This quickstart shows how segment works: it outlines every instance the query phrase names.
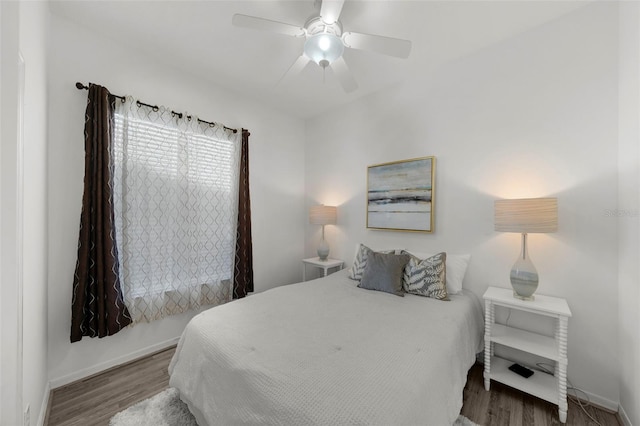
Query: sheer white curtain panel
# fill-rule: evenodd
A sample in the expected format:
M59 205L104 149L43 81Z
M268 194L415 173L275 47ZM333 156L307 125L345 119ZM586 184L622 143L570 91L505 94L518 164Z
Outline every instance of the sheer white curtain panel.
M231 300L236 232L240 143L240 132L234 133L219 125L212 126L198 121L197 117L177 116L169 108L140 106L132 97L126 97L124 102L116 101L113 159L115 227L121 278L126 303L134 322L150 321L207 305L221 304Z

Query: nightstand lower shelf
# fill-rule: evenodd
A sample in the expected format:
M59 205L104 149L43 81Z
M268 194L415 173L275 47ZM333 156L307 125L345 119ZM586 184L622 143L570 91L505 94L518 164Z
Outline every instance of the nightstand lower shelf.
M518 389L554 404L559 404L558 385L557 378L552 375L536 370L532 376L525 378L507 369L513 362L492 355L491 362L490 378L496 381L514 388Z

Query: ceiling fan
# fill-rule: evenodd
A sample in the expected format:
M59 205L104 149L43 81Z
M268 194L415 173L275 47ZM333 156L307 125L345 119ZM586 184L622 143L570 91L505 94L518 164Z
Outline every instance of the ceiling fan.
M314 4L320 3L319 12L310 17L302 27L272 20L240 14L235 14L232 19L233 26L269 31L296 37L306 37L303 51L299 58L293 63L283 78L299 73L311 60L324 69L328 67L332 68L345 92L353 92L358 86L342 55L345 48L373 51L379 53L400 58L408 58L411 48L411 41L388 37L352 32L345 32L339 19L345 0L316 0Z

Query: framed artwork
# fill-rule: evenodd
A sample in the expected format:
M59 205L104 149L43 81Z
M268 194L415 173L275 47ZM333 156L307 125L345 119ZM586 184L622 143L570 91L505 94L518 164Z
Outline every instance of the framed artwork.
M433 233L434 223L434 197L435 157L431 156L368 166L367 179L367 228L374 229Z

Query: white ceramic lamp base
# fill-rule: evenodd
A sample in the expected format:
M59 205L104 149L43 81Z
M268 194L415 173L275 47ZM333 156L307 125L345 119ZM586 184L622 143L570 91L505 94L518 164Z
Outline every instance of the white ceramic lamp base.
M330 251L329 246L324 237L324 224L322 227L322 238L320 243L317 249L317 253L320 260L325 261L327 260Z
M539 280L536 268L535 268L528 255L527 246L527 234L523 233L522 236L522 249L519 257L512 267L510 274L510 279L514 293L514 297L523 300L534 300L534 294L537 289Z

